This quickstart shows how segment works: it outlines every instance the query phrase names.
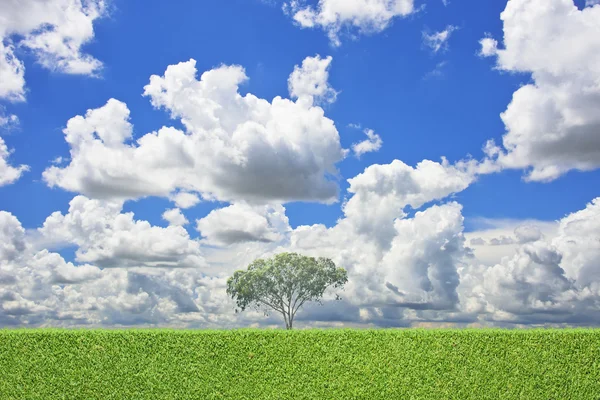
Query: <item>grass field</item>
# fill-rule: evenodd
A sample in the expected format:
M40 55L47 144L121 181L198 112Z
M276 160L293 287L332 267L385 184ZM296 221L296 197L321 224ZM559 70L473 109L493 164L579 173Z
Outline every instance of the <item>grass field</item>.
M0 399L422 399L600 399L600 330L583 329L551 330L307 330L290 331L276 330L189 331L167 330L0 330Z

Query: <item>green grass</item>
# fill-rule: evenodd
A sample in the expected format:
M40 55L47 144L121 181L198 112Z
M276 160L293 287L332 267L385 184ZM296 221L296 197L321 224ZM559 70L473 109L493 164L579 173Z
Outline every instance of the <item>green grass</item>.
M600 330L585 329L547 330L328 330L277 331L265 330L197 331L155 330L73 330L42 329L38 330L0 330L0 399L342 399L600 399Z

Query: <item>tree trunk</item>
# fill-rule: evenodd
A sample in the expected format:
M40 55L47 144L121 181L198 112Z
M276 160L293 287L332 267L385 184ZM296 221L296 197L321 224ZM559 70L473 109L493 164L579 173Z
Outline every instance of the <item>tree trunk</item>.
M283 314L283 315L286 327L286 329L290 330L290 325L288 321L288 317L285 312L281 314Z

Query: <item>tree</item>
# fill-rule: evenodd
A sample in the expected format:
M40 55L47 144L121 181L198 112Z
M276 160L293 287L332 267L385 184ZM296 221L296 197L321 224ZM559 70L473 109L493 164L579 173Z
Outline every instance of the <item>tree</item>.
M322 305L321 300L324 292L328 287L341 288L348 281L346 269L337 268L331 259L321 257L317 259L294 253L281 253L269 259L257 259L249 265L246 271L238 270L227 280L227 294L236 300L237 305L243 312L248 306L253 305L258 309L263 308L267 317L269 309L275 310L283 315L287 329L292 329L293 321L297 311L308 301L316 301ZM336 301L341 299L336 293ZM236 313L240 310L236 309Z

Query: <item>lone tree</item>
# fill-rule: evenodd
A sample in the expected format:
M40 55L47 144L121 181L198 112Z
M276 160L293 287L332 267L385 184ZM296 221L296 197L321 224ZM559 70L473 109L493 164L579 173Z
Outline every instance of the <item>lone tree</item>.
M341 288L348 281L346 269L337 268L331 259L321 257L317 259L294 253L281 253L269 259L258 259L251 263L246 271L238 270L227 280L227 294L237 301L237 306L243 311L250 305L254 305L257 310L263 308L267 317L269 309L275 310L283 315L287 329L292 329L293 321L297 311L306 301L318 301L322 306L321 299L324 292L328 287ZM336 301L341 299L336 293ZM240 310L236 309L236 313Z

